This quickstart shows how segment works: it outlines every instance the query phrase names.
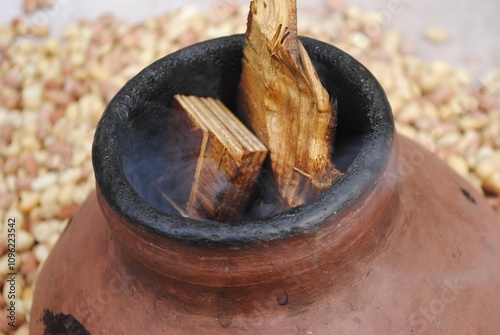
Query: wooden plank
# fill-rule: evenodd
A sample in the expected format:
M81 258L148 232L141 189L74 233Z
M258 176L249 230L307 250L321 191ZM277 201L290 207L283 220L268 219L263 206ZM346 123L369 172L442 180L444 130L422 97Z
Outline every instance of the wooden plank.
M171 203L179 212L196 219L208 219L223 222L234 220L245 211L254 186L267 153L267 148L217 99L191 96L175 95L171 108L187 116L181 120L185 124L179 125L179 129L189 129L195 134L201 133L201 136L194 136L197 142L188 144L200 149L189 198L185 204ZM173 199L167 199L170 203Z
M329 94L323 87L309 57L302 44L297 37L296 0L253 0L251 6L244 50L243 67L239 90L239 105L246 113L251 129L269 150L272 171L277 183L282 200L289 208L301 205L332 185L333 181L341 176L341 172L335 169L330 157L333 150L333 141L336 122L336 103L330 100Z

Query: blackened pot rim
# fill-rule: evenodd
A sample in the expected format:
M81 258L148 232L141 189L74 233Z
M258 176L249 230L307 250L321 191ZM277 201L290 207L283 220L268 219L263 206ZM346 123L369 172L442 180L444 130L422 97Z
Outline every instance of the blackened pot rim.
M353 58L331 45L309 38L301 37L302 42L313 60L327 67L331 71L345 75L348 94L355 94L351 98L367 101L362 108L369 121L368 130L363 133L362 146L357 156L344 175L329 189L316 199L308 203L281 213L267 219L234 224L194 220L166 213L153 207L140 196L128 181L125 175L120 155L121 136L127 131L127 124L134 115L135 97L156 94L153 88L168 84L168 70L176 66L194 63L206 57L224 58L229 54L237 54L241 60L244 35L235 35L199 43L174 53L159 60L147 67L125 85L107 106L97 128L94 140L92 156L98 191L109 206L130 225L153 234L186 242L233 245L247 245L255 242L275 240L318 230L330 218L352 207L356 200L372 191L386 168L391 154L394 137L394 125L390 106L383 90L371 73ZM168 94L190 94L181 90ZM343 111L339 102L339 115Z

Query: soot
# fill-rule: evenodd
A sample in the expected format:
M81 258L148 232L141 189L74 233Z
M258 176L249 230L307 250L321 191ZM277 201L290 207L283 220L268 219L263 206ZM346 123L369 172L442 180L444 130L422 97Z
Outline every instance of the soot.
M128 136L129 140L123 151L123 163L125 175L130 183L141 196L145 200L154 207L170 214L185 215L182 210L189 199L189 195L193 184L198 157L200 153L199 147L193 146L188 133L179 131L182 120L178 117L178 113L166 105L156 102L144 103L144 113L151 114L140 129L150 129L146 131L138 132L131 128ZM270 217L284 210L279 198L276 185L271 173L267 168L263 168L251 195L248 208L237 220L252 220ZM221 189L224 185L214 185L213 189ZM221 184L229 181L220 181Z
M174 94L194 95L220 99L244 123L248 126L244 113L236 108L237 89L241 70L240 62L229 64L219 64L215 63L194 69L178 69L177 73L172 74L172 80L176 80L175 92L148 94L129 117L128 130L122 136L123 145L121 154L124 172L129 182L138 194L153 207L170 214L183 215L178 208L186 204L192 187L199 149L189 146L190 139L188 135L178 130L179 121L170 106ZM369 124L367 116L355 110L360 101L348 100L351 95L339 90L332 75L332 69L313 59L313 63L324 86L328 91L332 99L336 99L338 109L334 151L330 155L337 169L345 173L358 154L363 144L364 125ZM284 210L278 195L277 188L269 168L269 164L265 164L255 186L247 209L236 221L258 220L274 216ZM222 66L227 67L226 71L219 71ZM186 75L186 71L190 71L190 75ZM346 97L341 99L336 96Z

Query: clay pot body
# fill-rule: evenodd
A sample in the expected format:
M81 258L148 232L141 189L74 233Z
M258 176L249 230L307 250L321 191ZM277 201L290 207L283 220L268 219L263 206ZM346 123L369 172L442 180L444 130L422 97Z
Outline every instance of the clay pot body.
M326 77L321 77L327 89L339 99L338 151L357 134L361 143L342 178L321 196L307 204L269 218L245 223L226 224L196 221L167 214L149 204L130 176L126 176L127 155L133 156L134 146L125 140L128 136L139 142L144 129L151 127L151 113L161 120L161 110L139 109L152 101L154 96L169 102L174 93L218 96L233 108L243 41L242 35L203 43L160 60L128 83L107 108L96 133L93 156L98 189L83 205L61 237L39 275L32 309L30 330L32 334L56 334L63 331L73 334L227 334L494 334L500 327L500 221L481 194L425 149L404 138L394 135L390 108L378 83L364 67L334 47L305 38L304 45ZM194 77L182 79L188 68L198 69L206 58L212 63L196 74L216 78L220 82L215 88L197 84ZM137 94L144 100L135 101Z

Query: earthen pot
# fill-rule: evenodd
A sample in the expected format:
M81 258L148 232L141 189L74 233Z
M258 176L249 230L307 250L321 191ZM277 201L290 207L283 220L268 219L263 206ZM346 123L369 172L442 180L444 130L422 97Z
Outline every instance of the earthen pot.
M334 161L346 173L331 188L309 203L264 219L225 223L191 220L168 212L146 185L170 168L166 153L173 148L158 140L178 137L174 130L168 131L170 102L175 93L217 97L234 111L244 36L234 36L206 42L181 50L152 64L130 81L109 104L98 126L93 147L93 160L98 190L88 198L62 235L38 277L31 315L31 334L430 334L496 334L500 328L500 221L481 194L425 149L395 134L391 110L383 90L369 71L349 56L334 47L312 39L302 39L326 88L338 101L339 116Z

